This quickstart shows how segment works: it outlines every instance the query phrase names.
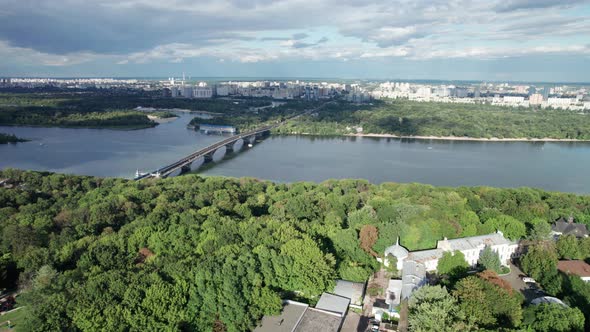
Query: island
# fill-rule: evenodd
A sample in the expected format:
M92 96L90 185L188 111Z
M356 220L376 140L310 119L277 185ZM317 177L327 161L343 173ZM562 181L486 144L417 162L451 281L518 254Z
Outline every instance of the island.
M27 142L28 140L20 138L19 138L13 134L10 134L0 133L0 144L7 144L12 143L12 144L20 142Z

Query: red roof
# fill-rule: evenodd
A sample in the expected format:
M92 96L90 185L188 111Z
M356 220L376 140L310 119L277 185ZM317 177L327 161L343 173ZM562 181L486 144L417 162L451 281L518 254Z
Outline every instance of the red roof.
M590 277L590 265L582 260L564 260L558 262L558 270L570 274L576 275L582 277Z

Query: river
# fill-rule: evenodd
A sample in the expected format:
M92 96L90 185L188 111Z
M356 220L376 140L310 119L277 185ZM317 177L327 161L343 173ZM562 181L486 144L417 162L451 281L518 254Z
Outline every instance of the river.
M388 182L421 182L440 186L485 185L499 187L514 187L527 186L565 192L590 193L590 177L587 172L590 165L590 143L572 142L549 142L545 143L452 141L346 137L332 138L297 136L271 136L265 140L237 153L224 157L221 150L214 155L215 163L200 170L203 175L246 176L283 182L302 181L321 181L332 178L363 178L375 183ZM181 114L177 120L147 129L128 131L97 129L38 128L24 127L0 127L0 132L8 133L33 140L27 143L0 145L0 168L8 167L78 174L132 178L136 170L150 171L177 160L191 152L223 139L215 135L206 135L185 128L192 116L188 114Z

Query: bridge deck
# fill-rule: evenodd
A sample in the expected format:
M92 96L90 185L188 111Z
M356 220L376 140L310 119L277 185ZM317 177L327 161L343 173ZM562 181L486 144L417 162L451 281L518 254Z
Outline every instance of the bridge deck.
M219 148L228 144L230 144L242 139L266 132L276 127L281 124L276 124L274 125L267 126L243 133L235 135L215 143L197 151L173 163L146 174L136 177L135 180L139 180L155 176L165 177L180 168L191 163L197 159L210 153L215 151Z

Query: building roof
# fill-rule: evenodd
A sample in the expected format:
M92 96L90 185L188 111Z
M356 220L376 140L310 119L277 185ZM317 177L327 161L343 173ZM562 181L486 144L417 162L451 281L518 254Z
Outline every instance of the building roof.
M399 243L399 237L395 244L391 246L386 248L384 252L384 256L386 257L390 254L397 258L399 260L407 257L409 253L409 252L406 248L402 247Z
M442 249L431 249L429 250L424 250L411 252L409 256L408 255L408 260L411 260L420 263L424 263L424 262L441 258L444 252Z
M454 251L456 250L461 251L475 249L479 249L486 246L506 245L515 244L515 243L505 238L502 233L498 231L498 232L490 234L485 235L468 237L455 239L438 241L437 248L442 249L448 251Z
M557 298L548 296L544 296L542 297L536 298L531 301L531 304L537 305L545 303L550 304L558 304L567 307L567 305Z
M399 279L390 279L388 285L387 291L386 302L394 305L398 305L400 302L401 298L401 294L403 283L403 281Z
M585 224L578 223L574 223L572 218L569 222L562 218L561 218L552 225L552 231L566 235L574 235L578 237L588 236L588 232L587 227Z
M580 277L590 277L590 265L582 260L563 260L558 262L558 270L559 270L565 273L570 274L576 275Z
M426 283L426 273L425 266L421 263L413 261L405 261L403 265L402 278L402 286L401 295L403 299L409 298L412 292L416 289L422 286Z
M336 332L340 329L343 319L343 317L336 314L330 313L320 310L312 308L308 308L305 312L302 318L297 326L293 332Z
M264 316L260 323L254 330L254 332L292 332L301 320L308 306L307 304L291 301L285 301L280 315L272 316Z
M350 298L328 293L323 293L320 298L315 307L315 308L334 313L344 316L346 314L348 307L350 303Z
M365 288L365 283L355 282L343 280L337 280L335 288L333 294L344 297L350 299L350 303L356 305L360 305L362 304Z

